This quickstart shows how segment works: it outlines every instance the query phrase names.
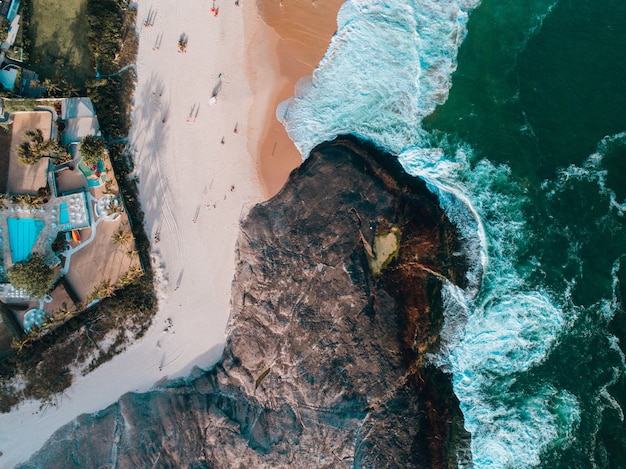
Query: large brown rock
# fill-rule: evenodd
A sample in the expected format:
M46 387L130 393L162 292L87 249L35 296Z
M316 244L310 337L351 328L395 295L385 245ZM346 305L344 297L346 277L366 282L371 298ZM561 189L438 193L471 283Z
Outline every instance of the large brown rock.
M395 158L350 136L319 145L274 198L253 208L241 227L227 343L222 359L215 368L183 382L170 383L145 394L126 394L115 404L95 415L83 416L59 430L23 468L103 467L106 463L118 468L308 467L455 467L470 443L448 376L427 364L423 353L436 351L443 319L440 298L441 283L448 280L465 287L466 261L454 229L440 209L437 201L420 180L405 175ZM388 232L394 226L402 232L398 256L375 278L366 262L376 234Z

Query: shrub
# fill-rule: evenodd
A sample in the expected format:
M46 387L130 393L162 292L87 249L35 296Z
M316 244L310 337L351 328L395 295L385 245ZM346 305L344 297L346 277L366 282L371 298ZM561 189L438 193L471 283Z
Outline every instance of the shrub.
M88 166L93 167L98 163L98 160L102 157L104 150L104 140L93 135L89 135L84 137L80 145L80 150L83 160Z
M54 271L45 263L45 259L43 255L39 253L32 253L26 261L17 262L7 270L7 276L12 285L23 290L32 297L39 298L43 297L48 291L55 276Z

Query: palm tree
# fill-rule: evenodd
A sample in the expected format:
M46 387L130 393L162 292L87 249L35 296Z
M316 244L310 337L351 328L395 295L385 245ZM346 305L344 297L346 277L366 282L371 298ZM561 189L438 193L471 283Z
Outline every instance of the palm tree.
M48 78L45 78L43 82L43 86L45 87L47 92L49 96L57 96L61 90L61 89L57 83Z
M22 194L20 195L13 196L13 203L24 205L28 209L30 209L38 207L40 202L38 198L35 198L28 194Z
M35 153L28 142L24 142L16 147L16 154L18 159L21 163L25 165L30 166L37 164L41 159L41 155Z
M107 207L107 211L110 215L123 212L123 208L122 206L117 199L112 199L109 203Z
M111 179L107 179L105 182L104 191L103 189L103 194L113 194L112 188L113 184L113 180Z
M61 87L64 95L70 97L74 96L78 96L78 88L76 88L73 84L68 82L67 80L63 79L60 84Z
M36 208L39 206L39 202L38 198L33 197L28 194L22 196L22 202L26 207L27 209L31 209Z
M32 165L36 164L44 157L52 158L58 161L66 161L71 157L66 149L55 140L44 140L42 131L39 128L27 130L23 136L27 140L16 147L16 153L20 162L27 165Z
M41 145L44 141L42 130L38 128L34 129L30 129L24 132L23 137L31 142L36 145Z
M67 319L73 315L74 313L67 308L67 303L63 302L62 307L60 308L54 313L54 317L58 318L61 321Z
M137 278L138 277L143 276L144 272L142 268L136 265L134 265L129 269L128 274L132 275L133 278Z
M116 231L112 236L113 243L117 245L122 245L127 243L131 238L131 236L129 232L124 231L120 230Z
M33 338L30 334L25 336L21 339L14 338L11 343L11 347L18 350L17 351L18 353L22 352L23 349L31 345Z
M113 295L115 288L110 282L110 280L105 280L94 288L93 292L87 298L89 302L94 301L92 300L98 299L105 298Z

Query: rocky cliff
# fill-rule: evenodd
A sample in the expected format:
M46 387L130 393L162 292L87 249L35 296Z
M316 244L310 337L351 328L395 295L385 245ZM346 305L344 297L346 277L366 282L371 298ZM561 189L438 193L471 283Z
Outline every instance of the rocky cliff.
M124 468L341 467L456 467L460 458L466 458L469 441L448 376L426 364L424 353L437 349L443 319L440 298L441 283L450 281L465 287L466 260L454 229L422 182L405 174L392 156L352 137L342 137L317 147L274 199L253 208L241 227L226 350L216 368L182 382L169 383L145 394L125 394L117 403L94 415L84 415L59 430L23 468L112 467Z

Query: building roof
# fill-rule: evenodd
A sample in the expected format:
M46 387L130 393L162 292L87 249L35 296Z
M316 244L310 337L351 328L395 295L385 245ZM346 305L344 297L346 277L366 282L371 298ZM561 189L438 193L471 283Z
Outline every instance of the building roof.
M16 112L13 117L13 126L9 162L9 168L7 180L7 192L11 194L25 194L36 195L39 188L47 186L47 170L49 162L47 158L43 158L36 164L32 166L26 166L19 162L15 151L17 146L26 141L23 134L30 129L41 129L44 140L50 139L52 122L52 114L47 111L30 111L26 112Z
M68 144L81 141L86 135L97 135L99 132L99 125L97 117L79 117L77 118L71 118L66 120L66 127L62 135L62 144Z
M86 97L78 97L76 98L67 98L62 101L62 107L61 118L65 120L79 118L96 118L96 113L92 101Z
M17 14L20 4L19 0L0 0L0 16L6 17L9 22L13 21L13 20Z

